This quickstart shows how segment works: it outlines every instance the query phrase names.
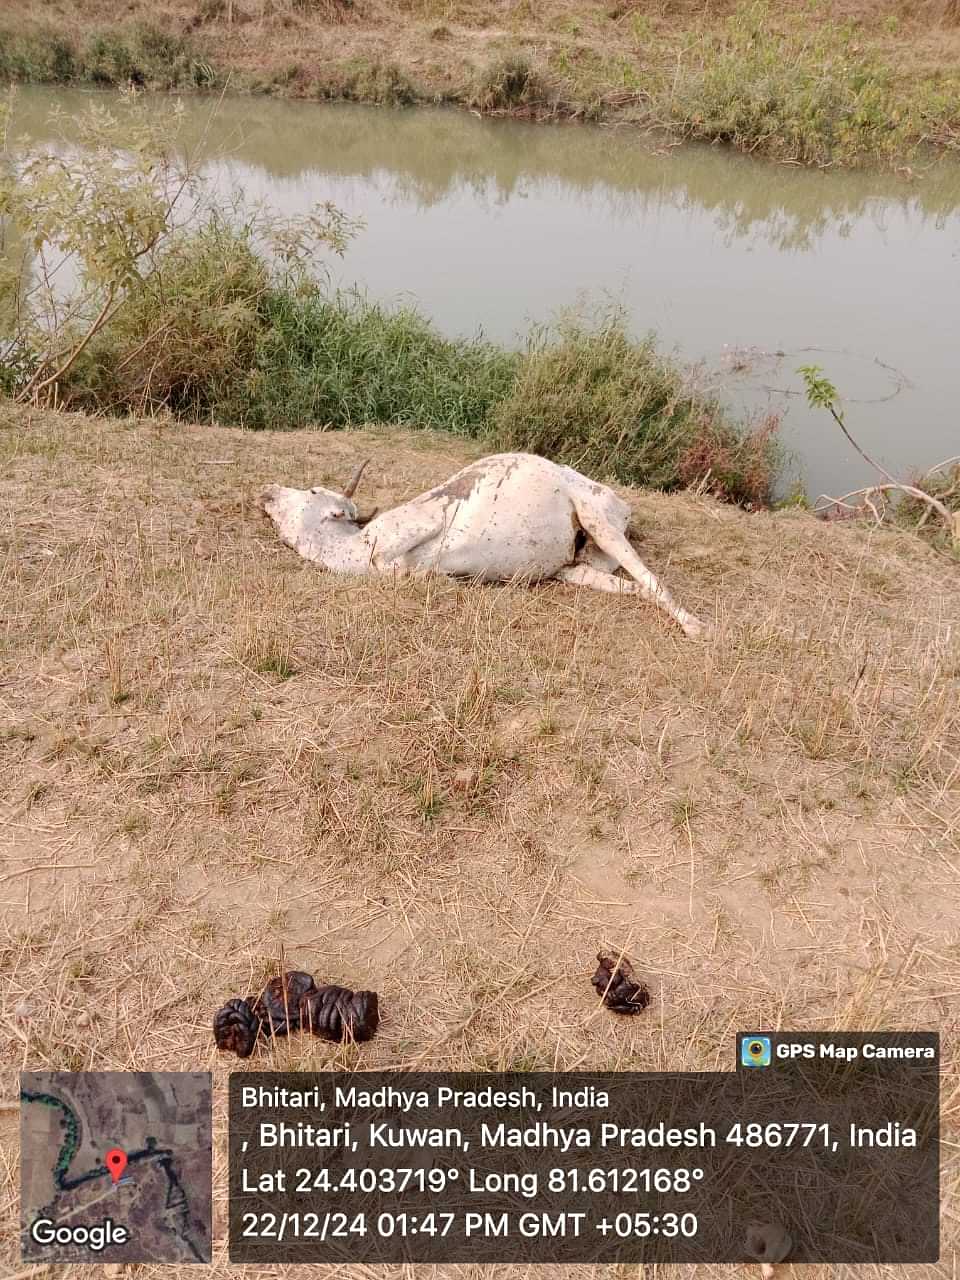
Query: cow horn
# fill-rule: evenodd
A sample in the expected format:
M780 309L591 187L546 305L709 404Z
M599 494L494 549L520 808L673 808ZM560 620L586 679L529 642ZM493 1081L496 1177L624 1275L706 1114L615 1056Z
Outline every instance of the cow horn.
M352 498L364 470L370 460L369 458L361 463L354 473L348 484L343 491L344 496L348 498Z

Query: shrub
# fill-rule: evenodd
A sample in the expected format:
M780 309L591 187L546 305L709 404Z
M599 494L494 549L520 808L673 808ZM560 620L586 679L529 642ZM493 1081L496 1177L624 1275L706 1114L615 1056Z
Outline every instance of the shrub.
M81 47L52 29L25 35L0 31L0 79L26 82L55 83L85 82L101 86L121 86L131 83L141 86L166 89L182 86L204 87L215 84L218 77L211 65L199 57L187 39L164 32L148 24L106 29L91 35Z
M21 402L58 403L113 411L144 410L163 405L186 416L201 417L251 368L267 288L318 288L317 250L342 254L358 224L328 202L303 215L280 217L261 207L224 206L203 189L202 179L174 144L184 116L179 103L162 110L142 101L140 95L124 94L119 115L95 101L71 121L76 143L64 150L41 145L21 152L17 165L0 164L0 202L9 243L29 246L31 287L25 291L17 262L0 263L0 383ZM55 295L53 277L64 266L74 286L67 300ZM177 217L184 196L195 201L193 211ZM8 114L0 102L0 137Z
M411 79L393 63L375 62L359 66L349 87L349 95L359 101L391 106L407 106L416 102L418 95Z
M7 31L0 32L0 79L41 83L60 83L70 81L77 76L75 51L69 40L51 30L28 35Z
M330 99L343 99L389 106L406 106L414 104L418 99L419 95L415 86L408 76L393 63L355 59L342 66L329 69L322 78L313 83L313 92L316 97Z
M771 427L749 435L733 426L716 400L697 391L678 365L656 352L652 336L638 343L629 339L621 316L612 314L592 329L577 320L562 323L555 335L546 330L536 330L511 393L496 408L490 421L500 447L537 452L593 474L669 490L707 479L713 491L734 501L766 503L778 461Z
M68 407L110 412L148 412L164 406L184 418L208 418L216 401L243 376L251 362L262 321L261 308L269 277L267 266L254 250L249 237L215 217L197 231L174 239L160 260L159 267L128 300L109 325L98 333L61 384L61 398Z
M126 29L111 29L94 35L82 50L81 58L83 79L102 85L121 85L132 82L138 85L162 88L171 88L183 85L201 86L214 83L216 77L209 65L196 57L189 42L181 36L175 36L145 24Z
M770 505L783 454L777 438L781 419L775 414L769 414L750 430L722 421L705 425L701 432L693 437L678 459L678 477L687 486L701 486L724 500L753 507Z
M495 448L533 451L596 475L668 490L699 483L726 500L760 505L768 502L777 467L776 418L768 419L752 432L733 425L716 400L697 391L679 365L656 352L653 340L631 341L618 315L589 330L581 321L568 321L556 332L538 329L522 355L482 340L445 339L422 315L408 307L390 310L354 293L327 294L316 282L274 276L246 235L215 219L195 233L175 240L150 278L85 350L61 385L61 401L69 407L108 412L145 412L164 407L184 418L230 422L257 429L344 428L377 422L411 425L490 439Z
M526 58L520 54L497 58L482 70L467 95L467 104L483 112L507 111L530 106L543 101L546 96L545 86Z

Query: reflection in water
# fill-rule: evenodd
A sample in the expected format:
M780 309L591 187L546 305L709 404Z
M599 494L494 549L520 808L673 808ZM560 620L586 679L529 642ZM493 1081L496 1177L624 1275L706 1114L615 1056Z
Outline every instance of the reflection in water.
M310 170L390 188L393 200L426 208L466 192L488 210L523 195L534 184L600 196L607 210L627 219L652 206L712 212L731 237L757 234L780 249L810 250L827 227L850 229L859 218L868 217L880 224L892 207L940 227L960 204L960 173L947 161L941 161L917 182L873 172L816 173L791 165L769 163L715 148L690 147L659 152L637 132L622 126L606 128L556 127L477 119L459 111L440 109L397 112L365 107L305 104L257 98L231 100L218 111L208 100L189 100L184 145L210 154L231 156L240 169L252 167L271 179L299 178ZM16 133L38 140L55 138L47 117L55 95L35 89L22 92L17 107ZM57 91L55 99L69 115L92 96L84 91Z
M582 298L613 297L627 309L638 332L657 328L665 345L729 371L733 347L788 352L773 373L767 361L754 362L729 388L737 407L787 409L786 441L801 456L806 484L815 490L851 488L865 477L862 465L825 417L808 413L799 396L795 365L814 359L852 399L850 421L888 464L900 468L930 464L956 451L954 350L960 278L960 168L941 162L914 181L879 173L817 173L706 148L673 148L659 154L649 140L626 128L550 127L477 119L466 113L442 110L405 111L246 99L228 100L211 123L211 102L188 100L185 144L200 147L218 184L294 214L325 198L366 219L367 229L351 247L339 278L359 281L379 297L415 299L445 330L513 340L526 325ZM90 95L80 91L24 90L16 108L16 137L53 138L46 115L55 99L69 115Z

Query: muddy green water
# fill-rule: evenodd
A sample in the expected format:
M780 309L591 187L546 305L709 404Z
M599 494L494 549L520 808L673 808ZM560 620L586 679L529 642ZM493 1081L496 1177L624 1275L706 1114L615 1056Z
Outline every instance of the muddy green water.
M849 424L864 445L895 471L928 466L960 451L960 165L942 164L913 176L809 171L703 148L662 148L627 128L553 127L487 120L449 110L394 111L346 105L299 104L259 98L227 100L211 123L210 100L186 100L188 135L201 144L216 185L291 214L328 199L367 224L333 274L381 299L415 301L446 333L486 335L516 345L531 322L548 320L562 308L611 300L623 305L636 332L657 329L663 348L704 363L704 373L737 409L782 412L784 441L796 456L792 470L811 495L848 491L872 477L825 414L806 409L795 368L802 363L819 363L845 394ZM73 113L89 94L33 89L19 93L15 130L21 139L54 139L47 117L55 104Z

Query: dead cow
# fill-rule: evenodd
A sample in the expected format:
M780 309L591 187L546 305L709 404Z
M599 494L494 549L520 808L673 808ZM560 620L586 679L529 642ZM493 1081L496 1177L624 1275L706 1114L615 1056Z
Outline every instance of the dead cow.
M260 505L274 523L282 540L299 554L333 572L358 575L431 572L483 581L556 579L567 584L615 593L638 594L670 615L690 638L704 635L705 625L676 602L639 558L626 536L629 508L613 491L570 468L527 453L492 455L471 464L444 483L402 505L363 522L352 499L366 462L361 465L342 494L319 487L303 490L271 485L260 494ZM624 569L633 582L614 575L617 568Z

